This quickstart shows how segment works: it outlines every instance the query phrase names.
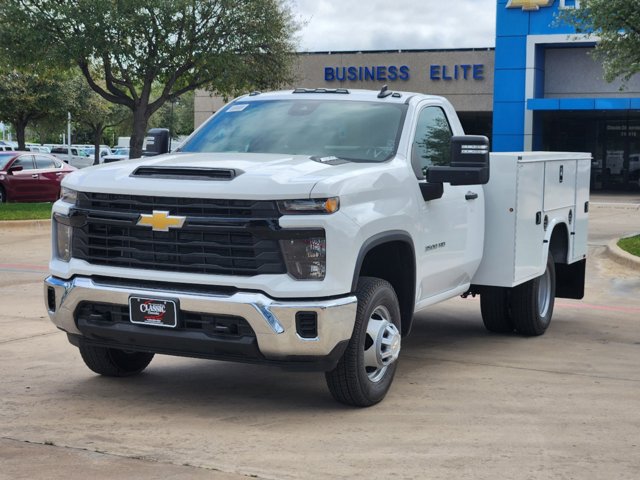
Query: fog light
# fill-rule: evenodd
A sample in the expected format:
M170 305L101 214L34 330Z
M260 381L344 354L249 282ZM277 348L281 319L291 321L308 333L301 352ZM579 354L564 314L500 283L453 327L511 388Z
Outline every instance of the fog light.
M292 276L297 279L320 280L324 279L326 272L326 241L324 237L313 237L313 238L282 240L280 242L288 272Z
M73 228L69 225L65 225L57 221L55 222L56 234L56 247L57 259L67 262L71 259L71 244Z
M56 298L55 291L53 287L48 287L47 290L47 302L48 310L52 312L56 312Z

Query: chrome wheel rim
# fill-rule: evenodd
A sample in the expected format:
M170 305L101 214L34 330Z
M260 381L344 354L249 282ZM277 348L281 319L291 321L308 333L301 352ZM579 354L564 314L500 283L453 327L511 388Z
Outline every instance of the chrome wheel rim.
M540 317L546 317L549 310L551 298L551 294L550 290L551 284L551 275L548 268L543 275L539 280L538 291L538 309Z
M398 359L401 346L401 335L397 328L391 321L391 316L388 309L382 305L375 308L368 321L364 345L364 367L367 375L370 381L376 383L383 379L389 366Z

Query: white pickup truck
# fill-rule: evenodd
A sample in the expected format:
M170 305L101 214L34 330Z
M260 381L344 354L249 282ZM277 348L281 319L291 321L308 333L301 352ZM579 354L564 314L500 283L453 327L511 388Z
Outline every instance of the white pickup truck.
M156 353L278 365L286 368L324 371L334 399L349 405L366 406L382 401L392 382L401 350L401 338L410 334L414 313L457 295L479 294L482 318L489 331L531 336L544 334L551 320L555 297L582 298L585 282L590 156L579 153L490 153L486 137L465 136L454 109L445 98L383 89L379 92L317 89L251 94L232 101L201 127L173 154L88 168L64 178L62 198L53 206L53 253L44 287L45 302L52 321L65 332L91 370L110 377L141 373Z

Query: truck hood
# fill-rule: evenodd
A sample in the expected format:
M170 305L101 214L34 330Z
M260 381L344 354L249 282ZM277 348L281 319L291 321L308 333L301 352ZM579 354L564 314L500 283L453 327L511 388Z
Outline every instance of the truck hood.
M266 199L305 198L309 196L314 186L324 179L337 174L347 175L349 171L362 169L366 164L348 162L337 164L329 164L314 160L307 156L290 156L278 154L232 153L176 153L152 158L128 160L86 168L67 176L61 185L78 191L180 197L246 199ZM195 179L189 176L166 178L155 178L133 175L139 167L171 167L200 169L235 170L235 177L230 180Z

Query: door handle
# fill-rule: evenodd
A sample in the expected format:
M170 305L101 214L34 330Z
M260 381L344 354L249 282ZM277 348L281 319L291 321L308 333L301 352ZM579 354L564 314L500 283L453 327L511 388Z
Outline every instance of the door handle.
M38 178L38 174L32 174L31 177L34 178Z
M471 200L476 199L478 198L478 194L474 192L468 191L465 196L466 201L467 200Z

